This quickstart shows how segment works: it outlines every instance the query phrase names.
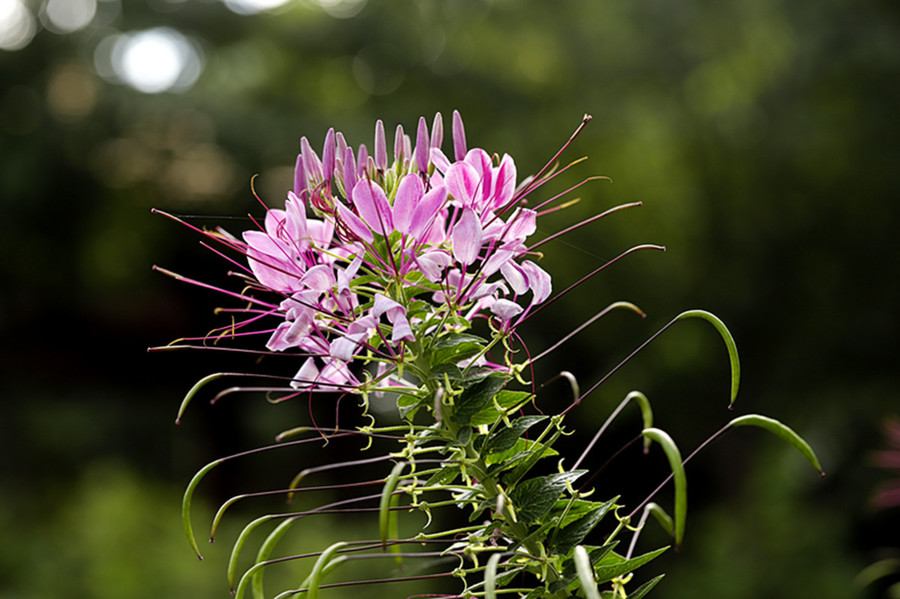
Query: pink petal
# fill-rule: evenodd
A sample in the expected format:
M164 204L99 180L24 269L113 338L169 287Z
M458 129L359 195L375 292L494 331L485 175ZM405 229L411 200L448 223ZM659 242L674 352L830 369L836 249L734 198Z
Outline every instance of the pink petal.
M419 175L414 173L410 173L402 178L398 186L393 207L393 225L396 230L404 234L409 234L414 212L420 200L422 199L425 192L423 183Z
M428 227L423 235L419 237L422 242L433 245L438 245L447 241L447 234L445 228L447 217L446 211L442 211L438 212L434 219Z
M287 219L285 210L276 209L270 209L267 210L264 222L264 228L267 234L273 238L280 240L287 240L288 236L284 232L284 226Z
M526 273L514 261L507 261L501 265L500 269L505 280L509 283L511 288L517 295L525 293L529 288L528 279Z
M466 152L466 141L464 127L460 113L454 109L452 117L452 128L455 158L458 162L464 159Z
M415 258L416 263L421 271L430 282L435 282L441 279L444 270L450 263L450 256L446 253L442 251L431 251L423 254Z
M490 311L499 317L502 321L508 321L513 317L521 313L523 310L522 306L512 301L505 299L497 299L490 307Z
M265 286L276 291L287 292L292 291L301 272L295 264L281 259L286 253L286 248L266 234L259 231L245 231L242 236L247 245L247 251L248 263L253 273L259 282Z
M324 180L329 182L333 179L335 167L335 133L333 128L330 128L326 135L323 150L322 165Z
M340 221L358 238L368 243L372 243L374 239L373 233L364 222L343 204L339 204L337 216Z
M504 155L499 166L495 171L495 176L494 183L492 209L498 209L508 203L514 195L516 179L516 168L513 159L508 155Z
M301 138L301 153L304 164L304 169L307 178L319 182L323 180L322 166L321 162L309 143L305 136Z
M352 193L352 201L362 219L372 231L387 236L394 230L390 205L383 190L378 184L366 179L361 179L354 187Z
M398 314L405 314L406 310L401 304L379 293L375 293L371 315L378 318L386 313L390 321L394 320Z
M319 375L318 380L323 383L329 383L333 385L357 384L356 380L350 372L345 361L333 359L324 366ZM319 385L322 389L327 389L328 386Z
M482 243L482 227L475 213L472 209L467 207L463 211L462 215L453 230L452 239L453 242L452 247L454 258L466 267L477 259Z
M343 172L344 190L351 190L357 181L357 170L356 163L352 149L348 147L345 151L344 156L344 174Z
M324 221L311 219L307 221L307 226L310 238L317 248L324 249L330 246L333 238L334 230L334 223L329 220Z
M542 302L549 296L552 291L552 284L550 275L536 264L526 260L521 265L528 279L528 285L533 293L532 305L538 304Z
M431 148L440 148L443 140L443 120L440 112L436 112L432 125L430 141Z
M415 154L416 163L420 173L425 173L428 167L429 149L430 149L428 129L427 124L424 117L420 117L417 130Z
M392 334L391 341L395 343L401 340L414 341L415 337L412 332L410 324L405 314L400 314L392 323Z
M296 389L303 389L308 388L318 380L319 372L318 368L315 365L315 360L310 357L303 364L294 377L294 380L289 384Z
M505 248L499 248L493 252L484 264L482 271L485 276L490 276L515 257L514 252Z
M505 228L505 232L503 236L503 241L516 240L521 241L525 239L536 231L536 220L537 214L534 210L526 209L517 209L513 215Z
M476 169L468 163L462 162L457 162L450 165L445 176L445 184L449 193L453 198L457 202L463 206L472 206L480 181L479 175Z
M375 139L374 143L375 153L375 166L380 170L385 170L387 166L387 154L385 133L384 129L384 125L381 119L376 120Z
M404 152L404 145L405 134L402 125L398 124L395 131L394 150L394 154L395 162L403 162L405 157L409 154Z
M307 185L306 175L303 163L303 159L301 154L298 154L295 165L293 190L294 194L300 198L304 198L306 193Z
M335 276L333 270L329 267L322 265L317 265L307 271L299 281L314 291L324 292L335 286Z
M408 228L409 233L416 239L421 239L422 235L436 218L442 209L447 197L447 192L446 187L442 186L432 189L422 197L415 207Z
M439 146L436 146L431 148L430 157L431 161L435 166L436 170L441 173L445 173L451 164L448 158L441 150Z
M286 224L287 232L294 243L294 246L299 250L305 249L309 247L309 234L307 224L305 205L294 193L289 191L286 203Z
M465 162L473 166L478 173L478 178L480 182L479 195L482 201L490 197L492 186L493 170L490 157L484 149L476 148L469 151L466 155Z

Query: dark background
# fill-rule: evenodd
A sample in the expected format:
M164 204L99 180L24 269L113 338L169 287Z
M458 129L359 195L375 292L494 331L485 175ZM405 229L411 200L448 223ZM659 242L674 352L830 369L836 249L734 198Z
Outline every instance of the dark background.
M826 0L612 0L601 2L499 0L290 2L276 10L240 15L216 0L77 0L66 13L59 2L5 1L0 24L0 331L2 338L3 413L0 419L0 597L226 597L223 565L231 536L213 547L209 561L198 566L180 532L179 495L192 472L212 458L262 444L284 426L305 422L305 405L271 407L251 397L231 398L212 408L199 400L178 429L172 423L179 401L195 380L213 371L253 365L211 354L147 353L146 349L223 324L212 312L223 298L151 272L154 263L206 281L222 281L227 265L199 245L199 236L150 212L152 206L240 232L250 221L219 218L261 212L249 189L252 175L260 197L274 207L282 202L302 134L319 147L329 126L342 130L351 144L370 143L375 119L413 131L419 115L445 114L462 111L470 145L514 156L521 176L538 170L589 112L595 118L567 155L591 157L552 185L558 191L591 174L610 175L614 183L592 183L577 192L582 203L542 220L542 233L552 232L616 204L640 201L643 207L616 214L545 247L544 265L558 290L635 243L661 243L668 251L635 253L541 314L522 335L537 352L613 300L631 300L648 312L645 321L624 312L607 317L540 364L537 381L570 369L586 388L674 315L691 307L714 311L730 326L741 352L744 377L736 413L760 412L787 422L813 444L829 476L821 481L798 454L765 433L741 430L714 445L688 468L691 504L685 547L646 569L668 572L658 597L886 597L884 580L863 590L853 583L858 572L900 543L899 510L875 512L869 498L888 475L871 466L871 453L883 446L882 421L897 412L898 254L896 240L900 138L900 10L895 2ZM724 346L709 325L689 320L670 330L596 392L577 413L586 439L627 391L638 388L652 398L660 425L688 452L727 421L728 364ZM160 27L185 35L202 68L196 82L186 73L173 89L144 94L112 71L114 37ZM210 483L195 510L204 523L219 495L283 485L296 469L269 475L259 460ZM664 459L635 457L597 481L601 491L647 493L664 473ZM600 452L610 453L639 430L637 413L627 413ZM564 389L553 387L545 402L566 405Z

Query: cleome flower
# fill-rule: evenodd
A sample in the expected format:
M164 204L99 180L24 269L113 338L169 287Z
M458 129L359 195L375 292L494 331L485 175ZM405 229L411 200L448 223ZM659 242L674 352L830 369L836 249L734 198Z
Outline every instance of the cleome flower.
M263 224L256 230L245 231L236 247L245 254L257 287L283 297L267 314L281 320L270 332L267 348L273 351L295 350L307 355L292 384L297 389L328 390L361 384L348 367L360 356L389 364L454 319L482 317L494 320L498 329L510 330L533 307L551 295L551 277L530 258L526 239L536 231L537 212L523 206L526 189L516 187L516 166L511 156L493 157L481 148L467 149L463 124L458 112L453 112L453 161L442 152L443 120L438 112L429 131L425 118L420 117L414 146L401 127L396 128L393 164L388 164L384 127L380 120L375 126L374 156L363 144L354 152L342 134L329 129L320 157L304 137L296 162L293 190L289 191L283 208L268 208Z

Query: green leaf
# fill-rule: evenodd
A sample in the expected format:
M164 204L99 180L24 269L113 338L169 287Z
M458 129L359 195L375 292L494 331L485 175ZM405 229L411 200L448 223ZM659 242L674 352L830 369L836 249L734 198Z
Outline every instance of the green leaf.
M643 435L660 444L668 460L673 473L675 488L675 508L674 512L675 528L675 541L676 547L680 547L684 534L687 509L687 491L686 478L680 452L671 437L661 429L649 428L642 431Z
M599 503L591 501L579 499L564 498L559 500L553 509L551 515L555 518L561 518L557 523L558 528L563 528L594 510Z
M595 503L586 513L576 520L558 530L554 536L550 548L552 552L565 555L581 542L609 511L616 506L617 497L603 503Z
M574 554L573 558L580 585L587 599L600 599L600 594L594 576L593 567L587 550L583 546L579 545L574 548Z
M550 584L548 590L550 594L554 594L563 589L575 590L573 583L577 577L574 561L571 557L565 561L562 573L562 578ZM601 547L590 547L586 546L592 564L597 563L613 550L619 541L613 541Z
M519 521L528 523L537 521L550 511L565 489L567 484L572 482L584 474L585 470L561 473L529 479L517 485L509 494L515 508Z
M534 466L541 459L548 456L552 445L563 432L555 418L554 418L537 438L535 445L527 456L509 472L503 477L503 481L507 486L512 487L516 485ZM541 443L549 432L551 437L544 443ZM550 431L555 428L552 433Z
M489 473L493 475L512 468L516 466L536 452L541 452L541 457L550 457L558 455L557 451L538 442L527 439L519 438L513 447L507 451L491 454L485 457L485 463L490 466Z
M503 452L508 450L514 446L523 433L529 429L533 425L546 419L548 416L524 416L513 421L510 426L497 431L486 439L482 451L487 454Z
M807 442L789 427L774 419L759 415L753 414L734 418L728 425L733 427L744 426L755 426L766 430L774 434L787 442L800 452L812 465L819 473L821 477L825 475L814 452Z
M515 411L532 398L532 394L521 391L504 390L500 391L496 394L492 403L480 411L472 417L470 423L473 426L486 425L492 425L501 416L501 412L507 414Z
M431 365L437 365L448 363L457 364L461 361L476 355L483 350L485 344L485 340L475 335L455 333L450 333L442 336L435 340L431 347Z
M461 472L459 465L451 464L446 464L440 468L428 479L424 485L425 486L445 485L451 483Z
M490 404L493 398L506 382L502 375L493 375L484 378L467 387L455 401L451 420L457 424L468 425L474 415Z
M642 599L649 591L653 589L656 585L665 575L659 575L639 587L633 592L628 594L627 599Z
M680 320L688 318L700 318L706 320L714 326L724 341L729 355L731 370L731 392L730 405L732 405L736 399L738 392L740 380L740 363L735 341L724 323L718 317L711 313L703 310L691 310L682 313L675 318L675 320Z
M457 433L457 441L460 445L464 446L468 445L473 433L473 428L470 426L462 426Z
M668 549L668 547L664 547L659 549L631 559L626 559L616 554L611 554L602 560L594 569L596 574L598 583L602 584L611 580L629 573L644 565L657 557Z

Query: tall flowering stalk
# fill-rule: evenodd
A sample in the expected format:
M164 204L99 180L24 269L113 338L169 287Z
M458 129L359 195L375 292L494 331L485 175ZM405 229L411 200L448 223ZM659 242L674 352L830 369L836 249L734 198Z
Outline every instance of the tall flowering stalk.
M538 248L558 235L532 242L540 214L557 209L566 192L535 201L540 189L575 162L558 170L554 162L590 119L587 115L572 137L537 175L519 179L514 158L468 147L461 117L453 112L451 157L443 152L443 120L438 113L431 126L420 117L414 140L397 126L390 162L383 123L377 121L372 154L365 145L352 148L341 133L329 130L320 154L302 137L292 187L282 208L267 208L264 219L237 238L222 230L201 231L235 267L244 290L217 289L245 305L229 309L234 321L220 330L159 349L186 347L221 348L207 342L243 338L259 344L240 351L293 357L296 370L292 375L217 373L204 378L187 394L178 415L205 385L218 378L259 376L276 383L268 387L233 386L216 395L261 389L283 400L298 396L349 394L360 397L363 415L372 395L393 397L403 424L387 426L370 415L366 425L351 429L305 424L279 434L279 444L258 451L350 438L366 438L372 456L301 471L285 489L267 493L291 496L319 486L305 484L325 471L354 472L354 480L330 487L343 490L346 496L312 510L266 515L249 523L236 541L227 577L235 594L263 597L263 571L277 563L306 560L308 576L299 587L277 596L318 595L325 576L350 561L383 557L403 564L377 580L335 582L332 586L449 577L458 579L457 597L495 597L500 594L530 597L642 597L659 581L659 576L627 592L634 571L664 551L665 547L634 556L639 533L651 514L681 543L686 519L686 482L681 452L668 434L654 426L650 403L639 391L628 395L570 468L552 445L567 431L563 422L605 379L582 394L572 374L562 373L574 389L571 403L556 415L535 413L536 385L527 381L530 365L548 352L529 358L519 332L531 314L578 286L574 284L553 295L552 277L540 266ZM612 419L632 401L641 408L645 449L659 444L671 467L675 490L674 518L652 501L656 490L639 505L626 507L610 489L591 489L589 471L578 469ZM272 558L276 545L296 521L344 509L377 514L379 538L339 543L298 556ZM811 448L783 423L748 414L732 420L711 439L733 427L749 425L765 428L787 440L821 471ZM735 343L724 324L709 312L694 310L680 314L628 357L680 319L699 318L710 322L724 339L732 362L732 403L740 380ZM246 453L217 460L199 471L186 490L183 513L186 533L199 556L189 509L195 489L210 469ZM250 534L261 526L271 528L252 565L238 576L239 556ZM397 517L404 512L426 513L429 523L412 536L398 535ZM610 310L619 307L643 314L632 303L616 302L564 338L553 349ZM434 531L433 518L442 522L461 509L469 518ZM562 234L635 204L625 204L568 227ZM407 562L441 563L411 575ZM213 520L213 534L226 509L246 494L228 500ZM618 546L622 535L631 535L626 551ZM210 288L204 283L164 271L177 278ZM372 467L384 467L384 473L371 479ZM598 274L618 257L581 279ZM662 247L642 244L630 251Z

